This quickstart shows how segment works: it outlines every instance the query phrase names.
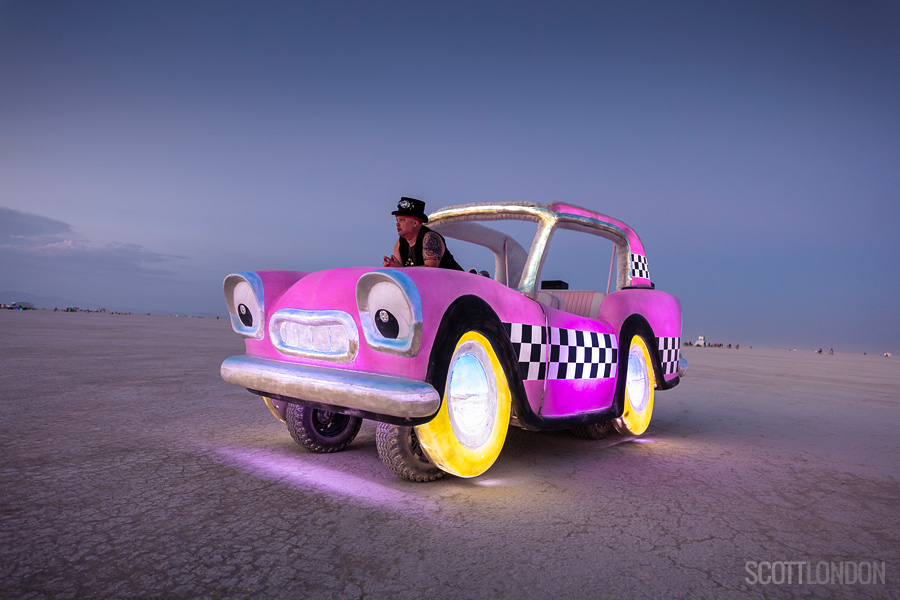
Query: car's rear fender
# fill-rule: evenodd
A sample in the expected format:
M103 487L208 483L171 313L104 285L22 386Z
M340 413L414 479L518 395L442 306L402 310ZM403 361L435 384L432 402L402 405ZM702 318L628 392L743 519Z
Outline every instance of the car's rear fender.
M680 302L674 295L647 288L633 288L618 291L610 294L604 299L600 309L600 318L609 322L617 330L621 353L627 354L627 345L635 331L630 332L625 323L632 323L631 330L637 327L636 323L642 323L638 332L644 336L648 345L653 345L655 351L651 354L658 389L668 389L678 384L679 376L677 372L666 373L659 356L669 348L679 351L682 332L682 320ZM677 358L680 352L668 352Z

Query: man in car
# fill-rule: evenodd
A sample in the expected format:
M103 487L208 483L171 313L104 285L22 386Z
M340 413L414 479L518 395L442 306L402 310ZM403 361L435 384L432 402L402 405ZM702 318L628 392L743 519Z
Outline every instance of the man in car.
M383 256L383 266L388 267L427 266L463 270L447 249L444 238L424 225L429 220L424 211L425 202L414 198L402 197L397 207L391 214L395 216L398 238L391 256Z

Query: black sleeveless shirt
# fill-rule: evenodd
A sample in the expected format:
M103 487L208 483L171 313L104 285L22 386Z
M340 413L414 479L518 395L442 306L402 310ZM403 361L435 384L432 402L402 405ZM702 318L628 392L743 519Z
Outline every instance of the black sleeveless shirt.
M399 245L400 257L404 266L425 266L422 250L423 242L426 233L433 231L423 225L420 230L411 257L409 252L410 248L406 239L402 237L399 238ZM446 242L442 236L436 232L433 232L439 236L444 244L445 249L438 266L441 268L453 269L462 271L463 269L455 260L447 247Z

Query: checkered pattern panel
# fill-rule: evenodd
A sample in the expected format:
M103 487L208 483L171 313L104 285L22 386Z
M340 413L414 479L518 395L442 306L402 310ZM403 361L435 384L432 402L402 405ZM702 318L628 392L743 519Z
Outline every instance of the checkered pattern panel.
M545 379L546 358L546 327L515 323L504 323L518 359L519 373L523 380L540 380Z
M677 371L680 353L680 337L658 337L659 359L664 375L675 374Z
M550 328L514 323L505 323L518 360L520 374L524 380L559 379L591 379L615 377L618 360L617 342L614 335L568 329Z
M650 279L648 262L645 256L636 254L630 254L631 274L631 278L639 278Z

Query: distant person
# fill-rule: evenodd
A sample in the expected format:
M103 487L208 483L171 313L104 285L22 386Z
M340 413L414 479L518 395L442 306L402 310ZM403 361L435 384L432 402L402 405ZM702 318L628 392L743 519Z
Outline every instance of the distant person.
M383 258L383 266L394 268L416 266L436 267L459 270L463 270L447 249L444 238L424 225L429 220L424 211L425 202L414 198L402 197L396 210L390 213L396 217L396 227L399 238L395 244L393 254Z

